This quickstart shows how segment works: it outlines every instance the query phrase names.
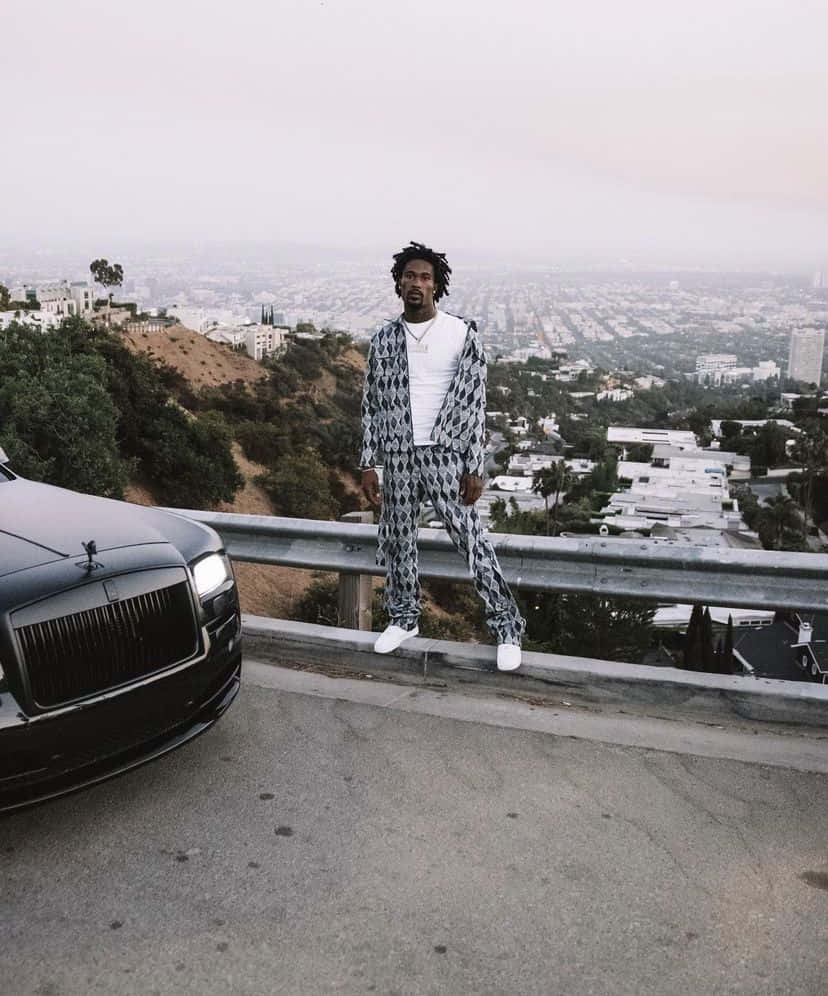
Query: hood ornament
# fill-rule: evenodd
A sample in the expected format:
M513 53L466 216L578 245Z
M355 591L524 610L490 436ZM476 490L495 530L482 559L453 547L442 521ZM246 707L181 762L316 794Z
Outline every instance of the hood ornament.
M97 552L96 542L93 539L85 543L83 541L81 544L87 556L87 561L76 562L76 566L84 570L89 573L104 566L93 559Z

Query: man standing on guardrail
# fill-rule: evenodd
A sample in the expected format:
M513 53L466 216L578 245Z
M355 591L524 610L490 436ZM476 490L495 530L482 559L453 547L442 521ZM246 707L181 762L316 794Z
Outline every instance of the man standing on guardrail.
M475 323L438 310L437 303L447 293L451 270L444 255L414 241L393 256L392 278L403 305L402 315L384 325L371 340L362 403L362 487L371 505L381 508L378 536L378 563L386 566L385 606L391 623L373 645L376 653L389 653L419 632L420 597L417 554L417 528L422 502L429 499L458 552L463 556L485 608L487 624L498 642L497 665L500 671L516 670L521 662L520 642L526 624L506 583L475 506L482 493L484 466L486 361ZM376 470L383 468L382 492Z

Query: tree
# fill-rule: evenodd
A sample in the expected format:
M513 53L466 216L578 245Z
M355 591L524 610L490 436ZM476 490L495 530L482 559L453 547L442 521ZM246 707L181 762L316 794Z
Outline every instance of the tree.
M654 448L652 444L638 443L632 443L627 448L627 458L629 461L646 463L650 462Z
M758 500L753 492L747 485L738 484L732 487L731 492L731 496L737 501L742 517L749 529L755 529L759 514L760 508Z
M814 484L817 477L828 473L828 436L817 420L808 420L803 427L803 431L798 437L791 451L792 458L802 464L802 502L807 521L813 521L814 505Z
M734 666L733 625L732 615L729 614L726 631L724 649L722 657L722 672L726 674L732 674L737 672Z
M606 455L608 446L606 436L606 430L600 427L596 427L588 430L585 441L586 447L586 457L594 461L599 462L604 460Z
M106 389L106 365L100 356L74 350L71 340L60 333L44 333L13 322L0 342L0 443L6 450L16 471L26 477L85 492L120 498L129 464L121 459L117 436L118 411Z
M727 448L731 448L741 433L741 426L740 422L731 420L722 420L720 428L722 438L725 443Z
M815 415L818 410L819 404L819 398L815 395L803 395L794 399L792 405L792 410L796 416ZM787 388L795 390L798 386L796 383Z
M763 425L758 435L764 448L764 464L769 467L774 467L784 463L786 459L786 447L787 433L776 421L770 420Z
M10 310L10 306L11 302L10 297L10 293L6 285L0 284L0 311Z
M654 605L630 599L560 593L536 593L518 593L517 597L527 621L526 643L537 650L608 660L634 662L640 659L651 644L652 628L651 624L655 611Z
M705 607L702 615L701 628L701 665L700 670L713 673L718 670L714 648L713 637L712 619L708 607Z
M801 534L803 527L802 516L796 504L790 496L784 495L778 495L767 498L760 509L757 521L757 528L764 547L777 550L782 549L786 531L791 531Z
M181 507L208 507L232 498L242 481L232 457L230 437L224 419L211 412L196 419L172 399L163 381L163 372L144 357L132 354L118 339L77 317L66 318L57 332L44 333L13 323L0 345L0 432L17 469L25 476L96 494L118 497L128 476L137 477L149 486L159 503Z
M686 421L688 426L700 440L703 445L710 440L712 434L711 425L711 418L714 410L710 404L701 408L695 409L688 414Z
M100 258L93 261L90 265L90 270L96 283L100 284L103 288L111 288L121 286L123 282L123 268L119 263L109 264L108 260L104 258ZM112 292L111 289L108 295L110 307L112 302Z
M549 498L554 496L553 511L553 522L551 535L556 535L557 525L557 510L561 492L569 485L570 475L563 460L548 467L537 470L533 476L533 484L532 489L533 493L541 495L544 499L546 522L546 535L550 535L549 516Z
M171 402L167 402L156 421L144 425L141 445L144 469L152 481L154 493L161 504L182 508L210 508L223 501L230 502L243 482L230 447L230 435L220 415L210 412L196 419Z
M302 452L287 456L280 461L276 469L260 476L257 480L269 495L277 515L322 519L330 519L336 512L335 503L330 491L328 472L321 460L312 450L307 449Z
M508 465L515 452L515 448L511 445L507 445L496 452L493 458L498 468L505 474L508 468Z
M696 671L701 670L702 654L702 624L703 612L700 603L695 603L692 609L685 636L684 652L682 665L684 669Z
M608 493L613 491L617 486L618 481L617 470L617 460L614 454L609 453L604 460L596 464L591 473L589 479L589 485L590 489L596 492Z

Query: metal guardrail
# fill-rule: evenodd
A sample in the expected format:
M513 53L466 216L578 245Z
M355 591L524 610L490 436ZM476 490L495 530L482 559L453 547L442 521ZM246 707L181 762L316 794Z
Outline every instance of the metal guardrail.
M701 602L708 605L828 612L828 554L778 552L680 546L661 541L606 539L601 537L557 538L494 534L489 534L509 584L521 589L583 593L674 603ZM376 566L377 527L372 525L189 510L168 509L211 526L220 534L230 555L238 561L277 565L358 575L384 575L384 569ZM419 563L421 577L456 582L470 582L468 571L443 530L423 528L419 534Z

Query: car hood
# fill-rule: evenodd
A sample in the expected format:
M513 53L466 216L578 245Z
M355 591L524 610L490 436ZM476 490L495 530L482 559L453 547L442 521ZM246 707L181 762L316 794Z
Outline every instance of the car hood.
M118 501L86 495L18 478L0 486L0 576L67 557L86 556L82 544L94 540L98 552L130 546L171 542L169 523L174 523L175 532L196 525L159 511Z

